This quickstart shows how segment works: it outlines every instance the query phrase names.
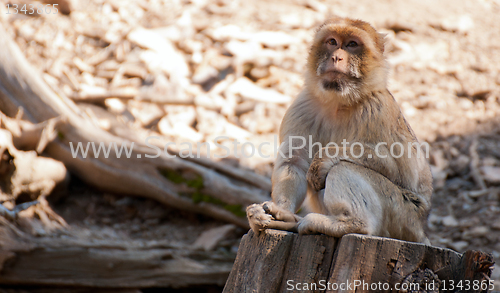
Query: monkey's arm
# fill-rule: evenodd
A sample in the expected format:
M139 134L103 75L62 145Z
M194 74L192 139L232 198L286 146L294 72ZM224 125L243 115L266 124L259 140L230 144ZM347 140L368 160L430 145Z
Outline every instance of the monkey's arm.
M255 232L270 228L295 232L297 231L297 225L301 218L293 213L300 207L306 196L307 190L307 181L306 176L311 159L308 158L306 148L290 150L287 139L281 146L273 171L272 178L273 185L272 192L273 202L267 202L260 204L254 204L247 207L247 215L250 226Z
M306 196L307 190L307 182L306 175L312 159L308 157L307 148L297 149L292 149L290 154L289 144L286 140L280 148L280 152L276 160L272 176L272 198L274 202L278 206L293 213L300 207Z

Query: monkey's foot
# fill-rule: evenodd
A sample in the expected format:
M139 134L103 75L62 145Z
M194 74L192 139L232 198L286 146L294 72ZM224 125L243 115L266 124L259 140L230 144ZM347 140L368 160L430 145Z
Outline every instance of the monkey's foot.
M323 226L328 220L327 216L315 213L312 213L308 214L298 223L297 228L299 234L327 234Z
M300 220L301 220L301 217L300 217L288 210L282 208L275 204L275 203L271 201L267 201L262 204L262 206L266 213L272 215L274 220L287 222L296 223Z

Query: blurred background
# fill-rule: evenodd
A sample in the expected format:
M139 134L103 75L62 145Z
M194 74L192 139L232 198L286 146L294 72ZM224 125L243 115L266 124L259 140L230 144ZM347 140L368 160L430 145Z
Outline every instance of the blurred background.
M0 224L0 292L116 292L221 292L237 251L240 238L247 230L244 206L269 198L275 141L284 112L301 89L308 48L316 27L331 15L363 19L387 35L386 54L390 65L388 86L420 141L431 144L430 158L435 190L427 231L432 244L462 252L471 249L492 253L497 264L500 259L500 90L500 0L321 1L317 0L268 1L212 0L172 1L147 0L1 1L0 20L2 35L0 86L0 193L3 206ZM118 158L112 150L109 160L90 147L88 157L70 155L70 143L102 142L135 145L132 159ZM169 141L168 153L179 155L174 160L161 153L155 158L143 158L158 154L146 141L147 137L156 137L148 142L162 150ZM194 144L193 155L201 154L201 158L179 158L190 151L185 143ZM251 145L263 147L251 157ZM491 279L500 280L500 272L496 268Z

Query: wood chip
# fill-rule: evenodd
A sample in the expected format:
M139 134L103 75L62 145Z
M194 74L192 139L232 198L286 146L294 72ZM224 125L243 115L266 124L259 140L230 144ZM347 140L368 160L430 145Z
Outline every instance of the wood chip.
M74 91L75 90L79 90L80 86L80 84L77 78L69 68L64 68L63 70L63 74L67 77L70 82L70 84Z
M478 139L477 137L474 137L471 144L469 148L469 154L471 158L470 164L471 174L471 175L475 182L480 188L482 190L486 189L486 185L483 177L479 171L479 163L480 159L477 150L479 144Z
M133 77L138 77L142 79L145 79L147 75L147 70L142 65L129 63L124 63L126 64L122 64L120 68L123 70L123 74L126 76Z
M169 121L168 116L161 118L158 124L158 128L161 134L169 136L181 137L180 138L195 142L200 142L204 139L204 135L195 130L194 128L182 122L172 123Z
M264 89L254 84L252 81L245 77L241 77L234 82L228 89L229 92L236 94L238 94L243 97L249 99L262 102L285 104L291 102L291 97L282 94L272 89Z
M183 77L187 77L190 73L189 67L184 59L184 56L175 48L171 42L152 30L141 28L136 28L127 35L128 40L144 48L150 49L141 54L141 59L148 64L149 69L159 69L163 70L169 74Z
M297 43L298 39L284 32L280 31L271 31L249 32L244 31L238 26L230 24L216 29L208 33L214 40L219 41L229 41L231 40L248 41L261 44L271 48L286 46Z
M72 61L73 61L74 65L82 72L94 73L95 69L94 67L90 65L85 62L80 58L79 57L75 57Z
M86 61L87 64L92 65L97 65L103 62L108 59L115 49L115 45L111 45L100 51L98 53L94 55Z
M99 69L96 73L96 76L99 77L109 79L113 79L116 73L116 71L100 70Z
M481 169L481 172L483 175L484 180L490 183L495 184L499 184L500 182L500 167L490 166L483 166L479 169Z
M192 248L198 249L202 249L206 251L212 250L217 246L219 242L227 237L227 235L234 231L236 228L236 226L232 224L227 224L229 225L224 225L219 227L208 230L202 233L194 243Z
M76 101L101 101L105 99L114 97L124 99L131 99L135 97L139 94L137 89L129 87L123 88L119 88L112 90L107 90L103 88L95 86L82 85L81 91L76 94L72 96L72 99Z

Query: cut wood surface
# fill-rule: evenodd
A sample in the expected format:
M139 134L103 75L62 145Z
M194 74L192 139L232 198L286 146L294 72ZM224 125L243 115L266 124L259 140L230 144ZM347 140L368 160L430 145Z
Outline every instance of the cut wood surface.
M417 286L421 291L413 292L438 292L440 287L462 284L464 290L469 283L471 287L467 292L487 292L471 288L474 283L482 284L483 288L492 288L489 278L491 274L492 256L476 251L471 251L461 254L449 249L392 239L355 234L348 234L339 240L325 235L299 235L294 233L274 230L267 230L258 236L251 231L243 237L233 269L224 288L224 292L293 292L297 291L318 292L387 292L407 286Z

